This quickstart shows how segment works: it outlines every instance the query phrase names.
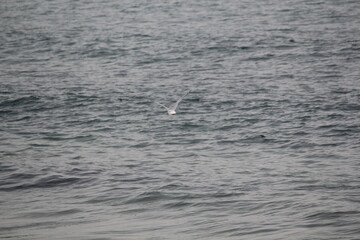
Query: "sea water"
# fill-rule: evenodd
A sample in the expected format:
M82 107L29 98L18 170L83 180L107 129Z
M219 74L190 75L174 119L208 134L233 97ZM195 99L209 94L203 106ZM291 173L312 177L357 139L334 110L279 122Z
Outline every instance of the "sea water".
M355 0L286 0L233 1L197 0L183 1L147 0L11 1L4 0L0 4L0 239L75 239L79 240L122 239L328 239L360 239L360 30L360 2ZM155 100L169 106L188 90L192 90L180 104L176 115L170 117L163 108L150 102Z

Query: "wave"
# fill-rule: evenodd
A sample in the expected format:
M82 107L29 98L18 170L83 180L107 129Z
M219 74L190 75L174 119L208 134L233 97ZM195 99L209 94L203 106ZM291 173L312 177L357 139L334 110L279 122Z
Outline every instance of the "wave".
M0 107L14 107L22 105L31 104L40 100L40 97L34 96L28 96L26 97L22 97L11 100L6 100L0 103Z
M92 180L88 178L74 177L67 177L60 175L52 175L40 178L36 180L39 174L16 173L11 175L3 182L1 188L0 186L0 191L11 191L26 190L30 190L36 188L52 188L63 187L72 185L82 184Z

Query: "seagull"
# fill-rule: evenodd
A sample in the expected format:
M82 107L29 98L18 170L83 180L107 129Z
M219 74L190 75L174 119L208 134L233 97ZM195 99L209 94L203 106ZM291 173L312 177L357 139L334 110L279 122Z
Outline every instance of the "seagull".
M183 96L179 98L175 104L171 107L167 107L164 105L156 101L152 100L152 102L165 108L167 111L169 115L175 115L176 113L176 111L175 111L178 106L178 105L182 100L183 98L189 94L190 90L188 90Z

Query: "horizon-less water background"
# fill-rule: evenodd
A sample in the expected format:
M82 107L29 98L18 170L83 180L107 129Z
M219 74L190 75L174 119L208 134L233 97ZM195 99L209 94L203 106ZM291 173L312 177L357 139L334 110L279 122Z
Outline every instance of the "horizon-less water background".
M194 0L186 1L144 0L16 1L4 0L0 5L0 239L9 239L246 239L360 239L360 117L360 2L348 0L287 0L234 1ZM154 99L169 106L190 88L192 92L182 101L175 116L168 116L162 108L149 102Z

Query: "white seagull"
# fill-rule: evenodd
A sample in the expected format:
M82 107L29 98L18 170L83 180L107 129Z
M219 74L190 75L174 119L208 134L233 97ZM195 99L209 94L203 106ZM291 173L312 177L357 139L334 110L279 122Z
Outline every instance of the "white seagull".
M152 102L165 108L167 111L169 115L175 115L176 113L176 111L175 111L178 106L178 105L182 100L183 98L189 94L190 90L189 90L181 97L180 97L174 105L170 107L166 107L166 106L156 101L152 100Z

